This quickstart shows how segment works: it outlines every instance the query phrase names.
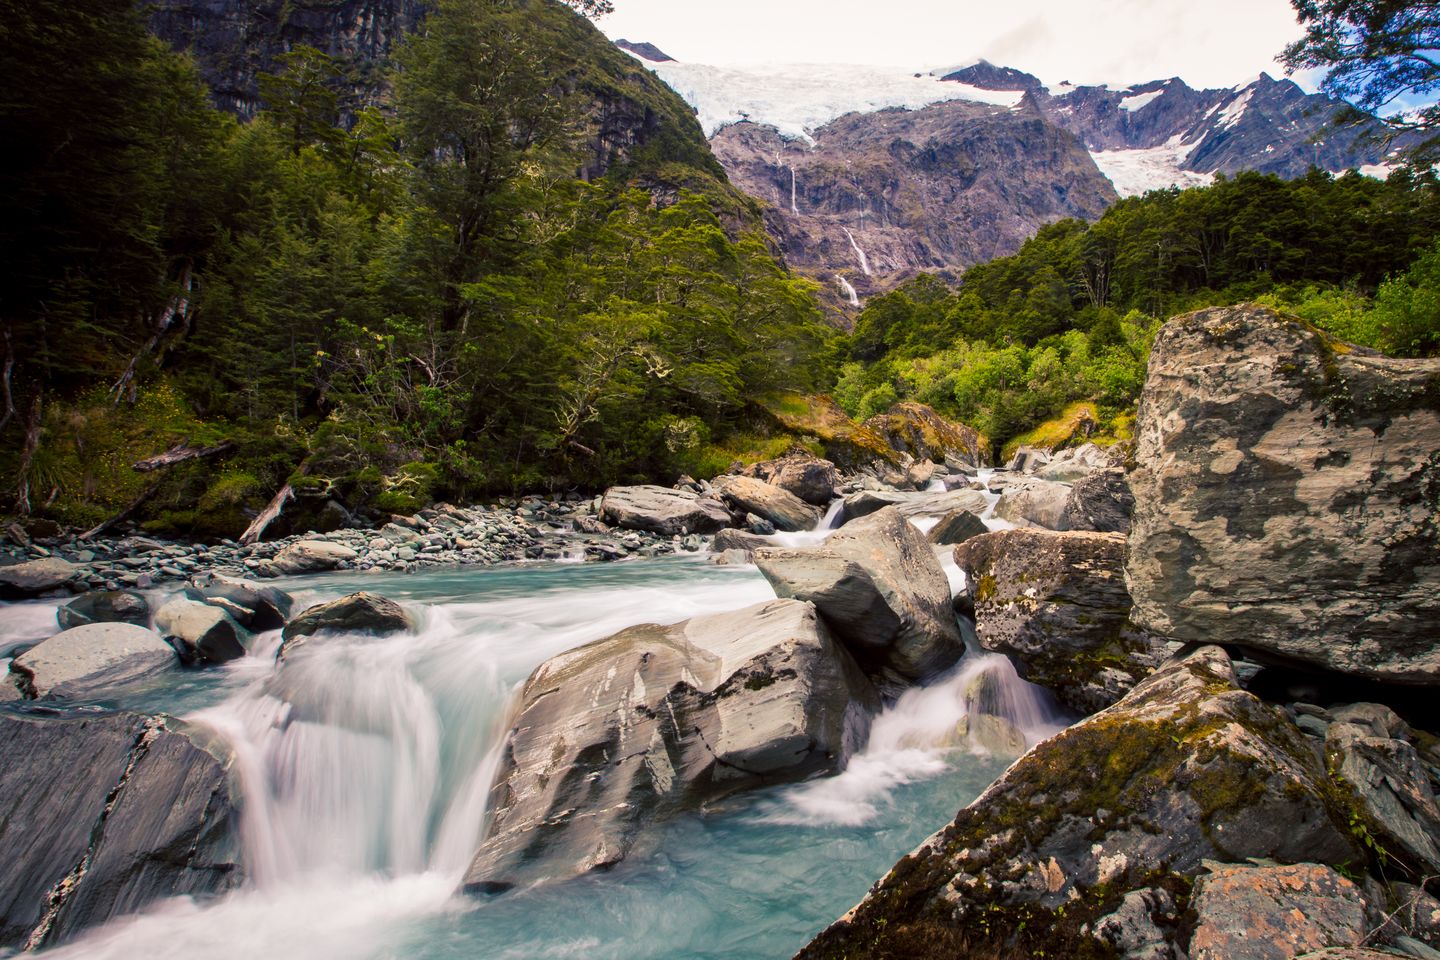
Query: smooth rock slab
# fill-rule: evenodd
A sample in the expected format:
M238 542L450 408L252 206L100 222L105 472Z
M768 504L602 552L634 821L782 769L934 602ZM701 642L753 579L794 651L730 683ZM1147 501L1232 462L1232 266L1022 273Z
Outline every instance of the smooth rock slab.
M72 579L82 569L62 559L55 557L22 562L17 564L0 566L0 599L22 599L38 595L59 588Z
M600 513L606 523L626 529L645 531L667 536L712 533L732 525L732 517L724 505L715 499L703 498L690 490L677 490L651 485L611 487L604 495Z
M983 535L989 532L988 528L976 514L969 510L960 509L947 513L926 535L930 543L938 545L957 545L975 537Z
M0 946L52 945L113 917L134 912L163 897L215 894L237 886L241 878L239 820L240 788L231 772L233 757L201 729L172 719L122 713L66 718L40 718L0 713L0 847L7 855L0 859Z
M754 514L770 522L778 531L792 532L810 530L817 525L821 517L819 510L784 489L754 478L739 476L726 476L715 480L715 489L722 500L741 514Z
M1031 478L1010 483L1005 486L995 509L995 516L1023 525L1033 525L1049 530L1063 530L1066 506L1071 496L1072 488L1068 484L1052 481Z
M1246 305L1181 315L1164 325L1153 347L1136 425L1135 469L1128 476L1136 500L1127 571L1140 625L1177 640L1232 644L1285 663L1301 663L1386 682L1440 687L1440 649L1434 626L1440 622L1440 493L1440 359L1398 360L1348 346L1262 307Z
M755 550L755 562L779 596L813 602L828 625L864 668L888 685L902 686L931 678L954 664L963 653L963 642L952 610L949 582L925 537L893 507L844 526L818 547L794 549L770 548Z
M272 568L282 574L292 575L331 570L358 557L357 551L337 543L320 540L307 540L290 544L277 553L271 562Z
M293 597L276 588L244 580L215 576L207 582L193 584L185 589L185 597L224 609L238 623L250 631L261 632L282 628L293 609Z
M155 613L155 628L174 644L187 664L200 663L216 664L228 662L245 656L251 637L250 632L240 625L225 609L202 602L183 598L170 600Z
M123 623L96 623L67 630L41 642L13 660L10 671L19 677L21 691L33 698L77 698L103 694L110 689L155 678L178 666L176 653L159 634L139 626Z
M744 469L743 475L764 481L789 492L809 504L824 507L835 498L835 490L840 481L839 472L832 462L809 456L792 455L774 460L759 462Z
M1325 948L1361 946L1366 930L1366 907L1358 887L1327 866L1310 863L1272 866L1212 865L1211 872L1197 879L1191 904L1199 916L1190 943L1190 960L1293 960L1296 956Z
M955 547L955 562L967 575L967 587L974 602L977 635L985 649L1006 654L1016 661L1022 676L1055 692L1062 703L1086 715L1114 704L1164 660L1163 642L1131 623L1132 606L1124 578L1125 538L1119 534L1014 529L985 533Z
M94 623L117 622L130 623L143 627L149 625L150 609L148 602L142 594L124 591L91 591L58 608L56 612L58 624L62 630Z
M848 755L863 743L879 700L868 682L808 604L780 599L732 613L699 617L671 626L644 625L560 655L541 665L529 678L491 796L493 818L464 882L468 891L494 892L544 879L559 880L612 866L622 860L651 824L738 790L790 781L840 769Z

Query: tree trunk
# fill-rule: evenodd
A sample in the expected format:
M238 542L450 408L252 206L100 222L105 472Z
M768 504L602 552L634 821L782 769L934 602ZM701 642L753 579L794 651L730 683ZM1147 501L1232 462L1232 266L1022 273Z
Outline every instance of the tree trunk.
M140 493L136 498L119 513L80 535L80 540L86 540L92 539L133 516L144 503L159 490L164 480L158 479Z
M287 481L265 509L261 511L240 537L239 543L247 545L252 544L260 540L268 526L281 515L286 504L295 497L292 485ZM296 472L296 476L306 476L309 471L309 463L303 463Z
M38 395L33 400L26 430L19 467L17 472L18 484L16 495L16 513L22 517L29 516L32 509L30 499L30 472L40 439L42 406L41 399Z
M227 440L215 446L206 448L191 447L185 442L177 444L165 452L140 461L132 465L133 469L140 472L149 472L192 459L211 457L232 450L238 445L233 441Z

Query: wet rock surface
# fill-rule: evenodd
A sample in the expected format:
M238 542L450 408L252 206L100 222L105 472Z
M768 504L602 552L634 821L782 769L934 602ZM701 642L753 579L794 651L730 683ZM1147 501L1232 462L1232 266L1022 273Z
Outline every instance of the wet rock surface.
M1136 468L1128 477L1136 499L1127 570L1139 624L1178 640L1235 644L1262 654L1392 683L1440 685L1440 650L1431 627L1440 620L1440 528L1435 521L1440 480L1440 408L1434 399L1440 360L1395 360L1339 343L1310 328L1254 305L1207 310L1173 319L1163 327L1155 343L1136 427Z
M1131 623L1131 603L1124 579L1125 539L1118 534L1029 530L987 532L957 546L954 560L967 575L967 588L974 605L977 635L985 649L1010 655L1026 678L1052 690L1063 704L1085 715L1112 705L1159 665L1167 654L1163 641Z
M143 595L127 591L93 591L82 595L57 609L57 622L62 630L91 623L116 622L129 623L144 627L150 623L150 605Z
M416 620L401 605L387 598L366 592L359 592L336 600L308 608L288 624L282 632L283 642L277 654L281 658L304 643L305 639L324 632L364 633L379 635L401 632L414 629Z
M170 896L216 894L240 882L239 789L230 772L232 758L201 730L173 719L122 713L62 718L42 718L0 713L0 838L7 855L0 859L0 945L31 948L58 943L86 928Z
M11 600L23 599L46 593L66 585L79 571L75 565L63 559L51 557L24 561L9 565L0 565L0 599Z
M66 630L37 644L13 660L10 669L22 693L29 698L79 698L102 695L108 691L153 680L178 666L175 651L155 632L129 623L95 623Z
M601 514L606 522L625 529L642 530L666 536L679 534L712 533L732 525L732 519L728 510L717 500L703 497L690 491L653 486L613 487L605 492Z
M214 664L223 663L245 656L252 635L225 610L220 607L181 597L171 600L156 612L155 627L177 650L185 662Z
M732 613L699 617L668 627L644 625L560 655L539 666L524 686L522 701L492 793L493 819L464 881L468 890L490 893L542 879L561 879L612 866L625 858L647 825L738 790L801 779L816 772L837 770L867 736L870 716L880 707L876 693L809 604L780 599Z

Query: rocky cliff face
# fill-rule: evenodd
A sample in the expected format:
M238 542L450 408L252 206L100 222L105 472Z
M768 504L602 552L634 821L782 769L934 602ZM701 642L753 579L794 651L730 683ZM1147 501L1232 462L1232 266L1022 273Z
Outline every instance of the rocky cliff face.
M1081 141L1036 113L955 100L919 109L848 115L815 130L813 143L783 139L773 127L744 123L726 127L712 138L711 147L737 187L769 203L766 223L791 268L820 280L836 305L855 307L862 298L886 290L921 271L957 275L966 267L1013 252L1042 225L1066 217L1096 218L1117 195L1091 161Z

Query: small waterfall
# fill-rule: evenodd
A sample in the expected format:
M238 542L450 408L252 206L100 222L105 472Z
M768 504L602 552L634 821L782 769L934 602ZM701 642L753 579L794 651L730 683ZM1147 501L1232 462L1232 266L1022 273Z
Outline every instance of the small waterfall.
M851 305L856 307L860 306L860 303L857 292L851 283L842 275L836 275L836 279Z
M797 200L797 188L796 173L793 166L787 166L791 175L791 212L796 215L799 215Z
M863 272L867 276L871 276L872 272L869 265L867 256L863 250L858 244L850 230L842 227L843 232L845 233L849 242L857 256Z
M838 529L844 504L843 499L838 498L832 501L826 512L811 530L792 532L780 532L764 538L777 546L792 548L799 548L813 546L820 544Z

